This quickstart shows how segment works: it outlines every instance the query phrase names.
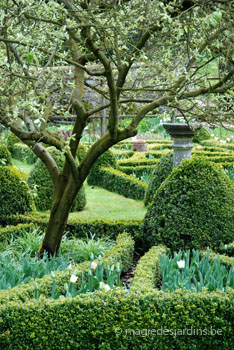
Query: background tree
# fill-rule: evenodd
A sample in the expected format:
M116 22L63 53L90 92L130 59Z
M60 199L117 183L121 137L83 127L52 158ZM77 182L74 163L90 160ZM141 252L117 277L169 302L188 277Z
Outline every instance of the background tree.
M54 187L53 201L46 233L40 249L40 253L46 251L53 254L59 247L72 203L97 158L113 145L122 140L136 135L138 126L148 113L157 110L164 106L167 113L173 109L177 109L187 122L196 121L231 123L234 114L218 102L221 94L232 94L234 69L232 65L228 71L217 72L218 62L229 62L233 65L233 1L198 1L111 0L107 1L89 0L54 0L48 1L20 0L2 0L0 12L0 72L1 76L0 95L0 123L8 128L33 150L46 166L53 181ZM56 114L58 107L58 101L64 93L63 86L64 79L62 74L64 66L70 66L72 90L69 108L64 112L64 116L70 116L71 109L76 117L71 137L67 141L47 131L47 124L51 115ZM105 109L108 111L108 131L89 148L84 159L78 164L76 153L89 117ZM63 170L60 171L55 161L47 151L44 144L53 146L65 154L66 160ZM135 116L126 127L121 127L118 119L122 108L134 107ZM84 103L88 92L97 94L92 103ZM106 103L96 103L101 95ZM34 121L39 119L39 129Z

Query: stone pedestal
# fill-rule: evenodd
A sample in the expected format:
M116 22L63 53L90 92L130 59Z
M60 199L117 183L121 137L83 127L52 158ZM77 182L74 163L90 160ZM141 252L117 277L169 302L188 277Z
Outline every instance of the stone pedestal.
M168 134L169 133L172 138L173 142L172 147L174 152L173 157L173 166L174 168L178 166L180 164L183 159L191 159L191 154L193 146L192 141L192 137L198 132L199 128L195 130L191 130L189 126L186 124L178 124L174 123L170 124L168 123L163 125Z

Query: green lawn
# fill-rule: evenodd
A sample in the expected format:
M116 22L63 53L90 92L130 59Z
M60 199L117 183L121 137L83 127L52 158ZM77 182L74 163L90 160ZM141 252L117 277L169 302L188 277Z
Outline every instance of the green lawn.
M144 206L143 201L138 201L131 199L126 198L123 196L108 191L98 187L89 186L85 183L86 194L87 202L86 208L81 212L76 212L70 214L69 218L74 219L107 219L111 220L126 219L139 219L144 218L146 211ZM32 165L13 159L14 166L28 174L32 167ZM46 216L50 214L47 211Z

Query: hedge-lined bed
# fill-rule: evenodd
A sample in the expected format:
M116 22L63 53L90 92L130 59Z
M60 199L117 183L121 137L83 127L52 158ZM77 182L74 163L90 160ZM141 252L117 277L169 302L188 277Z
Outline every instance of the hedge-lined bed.
M29 282L25 284L21 284L13 288L5 290L0 290L0 304L2 305L7 302L12 301L27 302L27 300L34 298L34 289L35 283L37 284L40 296L50 297L51 293L52 281L51 275L46 275L39 279L35 279L35 281ZM116 240L116 244L108 251L102 256L102 261L105 266L114 264L119 263L121 267L122 272L126 272L130 267L132 263L133 259L134 245L135 243L131 236L127 233L122 233L117 236ZM86 281L90 265L90 261L87 261L82 263L69 267L62 271L54 271L54 278L56 282L56 289L59 293L64 294L64 284L68 282L70 277L72 273L75 273L78 278L76 282L76 286L78 289L81 285L82 275Z
M107 350L117 349L128 350L138 350L159 349L163 350L176 349L184 350L191 349L201 350L208 349L217 350L221 349L232 350L234 338L233 328L234 320L234 291L230 288L226 292L220 291L209 293L205 290L201 292L190 292L180 289L172 293L168 293L157 290L154 286L159 274L159 256L165 253L167 248L162 246L154 247L139 261L132 284L132 288L130 292L121 288L116 288L112 291L104 292L97 292L87 295L81 295L71 299L51 300L45 297L49 294L48 286L53 280L47 276L38 283L45 296L38 300L32 299L33 293L32 283L27 285L14 288L10 299L0 293L0 302L6 304L1 306L0 317L0 343L1 349L20 349L24 350L35 349L51 350L66 349L94 350L98 349ZM66 272L57 272L56 276L58 283L62 286Z

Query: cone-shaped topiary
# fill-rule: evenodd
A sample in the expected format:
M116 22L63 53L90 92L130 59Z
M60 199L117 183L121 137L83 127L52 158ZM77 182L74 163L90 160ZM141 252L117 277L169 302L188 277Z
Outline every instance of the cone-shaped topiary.
M156 191L162 183L169 175L172 171L173 167L173 152L169 152L164 156L162 157L154 170L151 176L149 184L145 194L144 202L145 206L149 205L152 201Z
M99 173L100 169L104 167L111 167L115 169L117 168L117 162L114 155L113 154L110 150L108 150L100 156L93 165L90 171L88 178L88 184L91 185L98 185L102 183L102 180Z
M21 173L19 170L12 167L4 166L0 166L0 215L3 216L15 214L23 214L30 211L34 209L34 205L32 197L30 193L29 188L25 180L21 177Z
M157 190L152 203L145 217L143 235L143 242L148 246L162 243L173 249L202 248L208 246L215 249L222 243L228 243L233 241L234 233L234 185L231 181L217 165L206 160L195 159L184 161L176 168L172 172Z
M11 154L6 145L0 145L0 163L1 167L3 165L12 165L12 161Z
M36 193L35 202L37 209L42 211L46 210L50 210L52 202L53 192L53 183L48 171L46 167L42 161L38 159L29 175L28 180L29 186L35 189ZM74 202L72 207L72 211L79 211L83 210L86 204L86 200L85 191L84 187L82 186L77 195ZM65 156L59 151L53 147L46 148L54 159L58 166L61 171L63 167L65 160ZM82 155L84 152L84 147L82 147L82 151L80 153L78 152L77 158L80 160L82 159Z

